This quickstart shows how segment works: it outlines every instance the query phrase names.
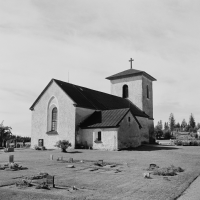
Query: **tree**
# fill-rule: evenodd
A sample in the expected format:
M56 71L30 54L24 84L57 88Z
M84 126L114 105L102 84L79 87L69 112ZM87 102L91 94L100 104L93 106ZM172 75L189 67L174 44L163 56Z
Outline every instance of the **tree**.
M187 123L186 122L184 118L181 124L181 128L184 132L187 126Z
M190 128L193 128L194 129L196 124L195 121L193 114L191 113L190 117L189 118L189 124Z
M175 124L175 119L173 113L171 113L169 117L169 128L171 132L174 130Z
M161 131L163 128L162 121L161 119L159 122L158 120L157 126Z
M164 126L164 130L169 130L169 127L168 122L165 122Z
M180 126L181 128L179 121L177 124L176 123L174 127L178 133L180 130Z
M159 139L163 136L163 134L162 127L163 129L162 124L162 120L158 121L158 122L154 129L156 138Z
M12 128L8 126L4 126L3 123L3 121L0 125L0 140L2 144L3 147L5 147L5 142L10 139L11 139L12 134L11 130Z
M197 130L200 129L200 123L197 123L196 128L197 126Z

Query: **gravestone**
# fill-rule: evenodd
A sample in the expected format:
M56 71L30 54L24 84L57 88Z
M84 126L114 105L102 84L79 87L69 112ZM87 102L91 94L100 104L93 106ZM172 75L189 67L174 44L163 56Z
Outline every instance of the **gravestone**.
M98 159L97 164L103 165L103 160L99 160Z
M9 163L14 163L14 155L9 155Z
M63 156L59 157L58 156L57 161L63 161L63 157L61 157Z
M50 155L50 160L53 160L53 155Z
M69 161L71 163L73 163L73 158L70 158Z
M54 188L55 186L54 180L54 176L48 175L47 174L46 181L47 185L49 185L49 186Z

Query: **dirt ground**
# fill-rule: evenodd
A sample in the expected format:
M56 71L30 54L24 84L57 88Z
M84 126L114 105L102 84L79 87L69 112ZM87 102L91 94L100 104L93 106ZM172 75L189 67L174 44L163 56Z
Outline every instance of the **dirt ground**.
M139 199L152 200L157 200L175 199L181 195L190 184L200 173L200 146L183 146L157 145L153 146L144 146L132 151L113 151L81 150L70 150L66 153L61 153L60 150L54 150L38 151L30 149L15 149L15 152L6 153L0 150L0 165L8 162L9 155L14 155L14 161L20 165L29 169L17 171L10 171L0 170L0 199L5 200L42 199L40 200L49 199L106 199L113 199L135 200ZM51 175L55 175L55 184L56 188L51 188L51 190L37 189L31 187L18 189L14 184L24 177L38 174L41 172L46 172ZM160 167L167 167L171 165L182 167L185 171L175 176L166 178L161 176L153 175L148 179L144 178L143 174L152 162ZM105 165L102 167L94 164L99 160L103 160ZM63 161L57 161L57 158L63 156ZM75 168L68 168L68 164L73 164ZM70 158L73 158L74 163L68 163ZM50 160L50 155L53 155L53 160ZM75 186L75 191L72 187Z

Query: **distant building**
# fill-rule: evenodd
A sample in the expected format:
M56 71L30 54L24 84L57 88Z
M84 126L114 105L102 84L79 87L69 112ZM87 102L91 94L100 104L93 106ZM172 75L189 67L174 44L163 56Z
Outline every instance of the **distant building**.
M198 129L197 132L198 138L200 138L200 129Z
M104 93L58 80L52 79L46 87L38 97L30 108L32 112L31 146L37 145L44 146L47 148L53 148L57 140L67 140L72 144L72 148L86 147L86 148L90 147L94 149L117 150L120 149L138 147L143 142L149 143L155 141L154 133L153 110L153 89L152 82L157 80L145 72L133 69L127 70L106 78L111 81L111 94Z

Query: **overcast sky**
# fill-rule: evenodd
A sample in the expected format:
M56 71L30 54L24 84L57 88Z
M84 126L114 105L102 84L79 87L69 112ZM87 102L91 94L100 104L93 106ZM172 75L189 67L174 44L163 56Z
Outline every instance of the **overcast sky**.
M29 108L44 88L52 78L68 81L68 72L70 83L109 93L110 89L110 82L104 78L130 68L128 61L131 57L135 60L132 68L145 71L157 79L154 83L154 113L155 125L158 120L167 121L171 112L174 113L176 121L181 123L184 117L188 123L189 116L192 112L196 122L200 122L200 68L200 1L188 0L83 0L0 0L0 124L3 119L5 124L13 127L13 134L25 136L30 136L31 118L31 112Z

